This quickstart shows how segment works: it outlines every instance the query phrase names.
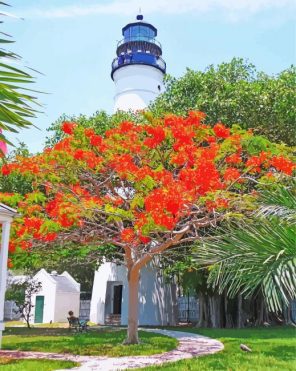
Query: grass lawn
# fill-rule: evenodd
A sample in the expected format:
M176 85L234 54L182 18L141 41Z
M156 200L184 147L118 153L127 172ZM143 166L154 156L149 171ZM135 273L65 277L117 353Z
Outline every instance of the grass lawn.
M215 329L173 328L176 330L193 332L220 340L225 346L224 350L216 354L169 364L164 366L150 367L139 369L144 371L161 369L175 371L196 371L224 370L233 371L267 371L271 370L290 371L296 370L296 329L288 327L283 328L277 327L267 328L229 329ZM248 345L252 349L252 353L246 353L240 350L240 343Z
M74 362L69 361L43 360L28 360L14 359L3 357L0 360L0 370L3 371L37 371L35 370L42 371L50 371L54 370L71 368L77 366L78 364Z
M55 322L51 323L35 323L31 324L32 329L33 328L37 327L56 328L67 328L69 327L69 323L67 322L61 322L63 323L58 322ZM21 321L9 321L5 322L5 328L12 327L27 327L27 325L25 322ZM91 327L96 325L95 323L88 321L88 326Z
M162 353L174 349L177 345L177 340L166 336L140 331L140 338L142 343L138 345L126 346L122 344L126 336L126 330L106 329L91 330L87 333L74 333L62 328L36 328L28 329L20 327L9 327L3 334L3 350L9 350L38 351L62 353L70 353L80 355L104 355L112 357L134 355L148 355Z

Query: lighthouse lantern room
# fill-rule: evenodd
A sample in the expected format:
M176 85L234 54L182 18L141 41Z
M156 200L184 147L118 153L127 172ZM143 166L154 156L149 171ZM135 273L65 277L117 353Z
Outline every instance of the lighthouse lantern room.
M161 45L156 39L157 33L157 29L152 25L143 21L143 15L138 15L135 22L127 24L122 30L123 39L118 42L116 53L117 57L113 60L111 76L115 84L114 111L121 110L125 111L132 110L138 110L146 108L163 90L163 78L166 71L166 65L164 61L161 57L162 53L162 49Z

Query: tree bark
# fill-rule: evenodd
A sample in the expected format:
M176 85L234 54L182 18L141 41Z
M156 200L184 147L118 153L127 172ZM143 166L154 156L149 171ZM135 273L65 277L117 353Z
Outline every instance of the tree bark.
M237 316L237 328L242 328L243 326L243 321L242 304L242 295L240 294L238 294L238 307L237 311L238 309Z
M229 314L228 301L227 292L225 289L224 296L224 306L225 324L225 328L230 328L234 327L232 317L230 312Z
M293 309L291 308L292 306L290 302L288 306L284 306L283 310L283 314L284 324L287 325L295 325L295 323L293 322L291 310Z
M128 322L127 339L125 340L125 344L139 344L138 331L138 298L139 278L140 274L139 270L135 270L131 269L129 272L128 277L129 298L128 303Z
M210 317L211 327L214 328L221 328L221 296L217 294L214 293L213 295L209 297L209 307Z
M205 296L204 294L200 292L198 296L199 304L199 319L197 325L196 323L196 327L207 327L207 312L206 314L207 307L206 303Z

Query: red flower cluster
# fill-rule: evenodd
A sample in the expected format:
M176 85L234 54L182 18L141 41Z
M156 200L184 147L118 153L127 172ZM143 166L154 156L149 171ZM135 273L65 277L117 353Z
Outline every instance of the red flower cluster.
M288 175L292 175L293 171L295 168L296 167L294 163L288 159L282 156L277 156L279 157L273 157L271 161L271 165L275 167L278 171L282 171L284 173Z
M132 242L135 238L136 237L133 229L131 228L126 228L121 231L121 240L124 242L128 242L128 243Z
M66 196L61 193L56 193L55 198L48 202L45 208L46 212L50 218L58 223L61 227L65 228L69 228L73 226L78 224L80 213L79 207L73 201L69 201ZM75 190L79 192L82 197L89 194L87 192L83 192L83 189L77 189L77 186L73 188L73 194Z
M235 168L231 167L226 169L223 176L225 181L228 182L232 182L238 180L241 175L239 171Z
M240 164L242 161L241 156L237 153L235 153L225 158L225 162L229 164Z
M220 138L226 138L230 136L230 129L226 128L222 123L217 123L213 128L215 135Z
M270 154L263 151L258 155L260 156L253 156L249 158L246 162L246 167L251 167L250 172L259 173L261 172L261 168L263 165L266 169L269 165L269 160Z
M100 165L102 163L103 159L102 157L98 156L92 151L85 150L81 149L77 149L73 154L74 159L85 162L87 166L91 169L93 169Z
M122 155L115 155L109 163L109 166L114 169L117 173L123 177L124 179L128 177L129 175L136 174L139 169L135 164L134 161L133 157L129 154L126 154Z
M14 163L4 164L1 169L1 171L2 175L6 176L15 171L17 171L21 173L35 174L39 174L40 172L40 167L38 163L34 157L30 157L32 158L24 158L22 162L18 164Z
M6 176L10 174L12 170L12 168L11 164L4 164L1 169L1 171L2 175Z
M184 198L182 190L181 185L177 183L171 185L168 189L155 189L149 193L145 200L145 209L152 217L156 225L160 225L168 229L173 229L185 209L186 204L188 200Z
M63 121L61 128L64 133L71 135L74 133L74 130L77 125L77 124L73 122L65 121L64 123Z
M73 122L64 122L62 126L63 133L70 134L51 149L45 150L42 154L27 158L21 158L10 164L4 164L1 169L2 175L13 173L20 173L31 181L34 191L26 196L0 194L0 200L9 204L13 207L18 206L23 217L16 221L12 233L13 239L10 247L11 253L17 248L29 249L34 238L45 242L53 242L61 232L72 234L72 229L89 227L88 221L98 225L98 230L110 238L111 233L114 242L123 242L137 248L150 242L149 232L156 240L161 231L183 228L190 219L193 211L203 214L233 208L237 195L234 183L241 182L241 192L252 192L248 175L243 183L241 175L255 173L257 178L279 171L291 176L295 166L291 161L283 156L273 156L266 151L252 157L245 145L253 134L242 131L233 133L221 123L217 123L213 128L203 123L205 116L202 112L190 112L187 118L169 115L162 120L149 118L150 124L146 125L125 121L108 131L103 136L97 135L93 128L80 128ZM105 226L120 219L120 225L130 226L120 231L117 226L104 230ZM82 243L88 243L93 237L84 237ZM128 190L124 196L118 190Z
M214 201L210 201L208 200L205 205L207 210L210 212L212 212L216 210L217 209L221 210L226 209L229 207L229 201L226 199L222 199L220 198Z
M97 135L92 135L90 138L90 144L94 146L100 146L102 144L103 140L103 138L101 136Z
M197 195L203 195L208 192L223 189L224 187L220 179L220 175L214 163L210 161L204 161L204 158L201 158L198 166L194 169L184 169L180 171L180 179L184 184L186 188L187 192L194 190Z
M150 148L155 148L161 143L162 143L165 138L165 132L163 128L162 127L158 127L146 126L145 129L148 134L152 136L150 137L149 137L144 140L144 144Z

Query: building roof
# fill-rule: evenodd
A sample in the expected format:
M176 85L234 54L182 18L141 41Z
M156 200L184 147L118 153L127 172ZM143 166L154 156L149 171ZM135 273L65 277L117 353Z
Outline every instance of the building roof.
M56 287L57 291L70 292L80 292L79 286L75 285L73 281L69 279L69 278L62 275L58 275L50 274L51 278L56 281Z
M5 214L5 215L13 217L18 216L17 211L14 209L2 203L0 203L0 213Z
M80 291L80 283L79 283L66 271L65 270L62 274L58 274L55 270L50 273L48 273L43 267L40 271L35 274L34 279L43 282L44 277L45 278L54 285L55 285L55 290L58 292L79 293Z

